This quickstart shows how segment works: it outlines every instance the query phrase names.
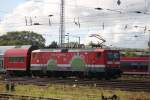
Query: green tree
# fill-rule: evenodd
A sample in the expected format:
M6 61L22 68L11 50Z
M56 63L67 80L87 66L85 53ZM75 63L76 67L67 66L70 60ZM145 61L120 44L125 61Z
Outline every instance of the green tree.
M13 32L8 32L5 34L1 36L0 37L0 44L1 46L6 45L35 45L40 47L44 47L45 45L45 39L42 37L43 36L34 32L26 31L15 31Z
M58 46L57 42L53 41L48 47L49 48L58 48Z
M90 46L92 46L94 44L91 40L88 44Z

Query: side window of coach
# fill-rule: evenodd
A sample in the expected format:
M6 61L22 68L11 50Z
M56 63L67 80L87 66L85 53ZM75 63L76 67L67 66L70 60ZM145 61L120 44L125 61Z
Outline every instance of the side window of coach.
M14 58L13 60L13 57L9 57L8 60L9 58L9 62L13 62Z
M24 57L19 57L19 62L24 62Z
M9 57L8 60L9 58L9 62L24 62L24 57Z

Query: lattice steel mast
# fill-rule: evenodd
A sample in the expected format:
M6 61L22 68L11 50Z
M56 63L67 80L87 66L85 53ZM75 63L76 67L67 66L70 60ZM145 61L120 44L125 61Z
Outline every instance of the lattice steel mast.
M60 47L63 47L64 46L65 34L65 1L63 0L61 0L60 9L60 24L59 35L59 39Z

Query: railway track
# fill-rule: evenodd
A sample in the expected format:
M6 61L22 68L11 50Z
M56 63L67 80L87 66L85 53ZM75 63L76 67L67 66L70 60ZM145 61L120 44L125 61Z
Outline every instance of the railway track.
M52 98L40 97L28 96L22 95L18 95L7 93L0 93L0 100L10 100L11 97L11 100L17 100L15 99L20 100L62 100L60 99Z
M99 88L110 89L117 89L127 91L137 91L150 92L150 81L139 81L123 80L97 80L81 79L83 80L79 79L80 80L74 79L56 79L52 78L54 79L46 78L10 78L12 79L0 81L0 82L7 83L5 84L12 82L16 84L20 84L25 85L31 84L41 86L46 86L51 83L54 84L58 83L56 84L68 85L85 86L91 86Z

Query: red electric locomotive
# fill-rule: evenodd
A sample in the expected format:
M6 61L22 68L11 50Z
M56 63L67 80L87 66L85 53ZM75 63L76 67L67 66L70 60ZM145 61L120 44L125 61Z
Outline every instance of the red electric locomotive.
M31 55L31 69L34 73L35 72L39 71L48 72L48 74L52 74L64 76L77 75L82 76L86 75L87 76L91 76L98 77L102 76L115 77L120 76L121 71L120 70L120 58L119 51L113 50L98 49L84 50L70 50L66 49L58 50L48 50L42 49L40 50L34 50Z
M120 60L121 64L120 64L122 72L125 74L137 74L144 75L148 74L148 57L122 57Z

